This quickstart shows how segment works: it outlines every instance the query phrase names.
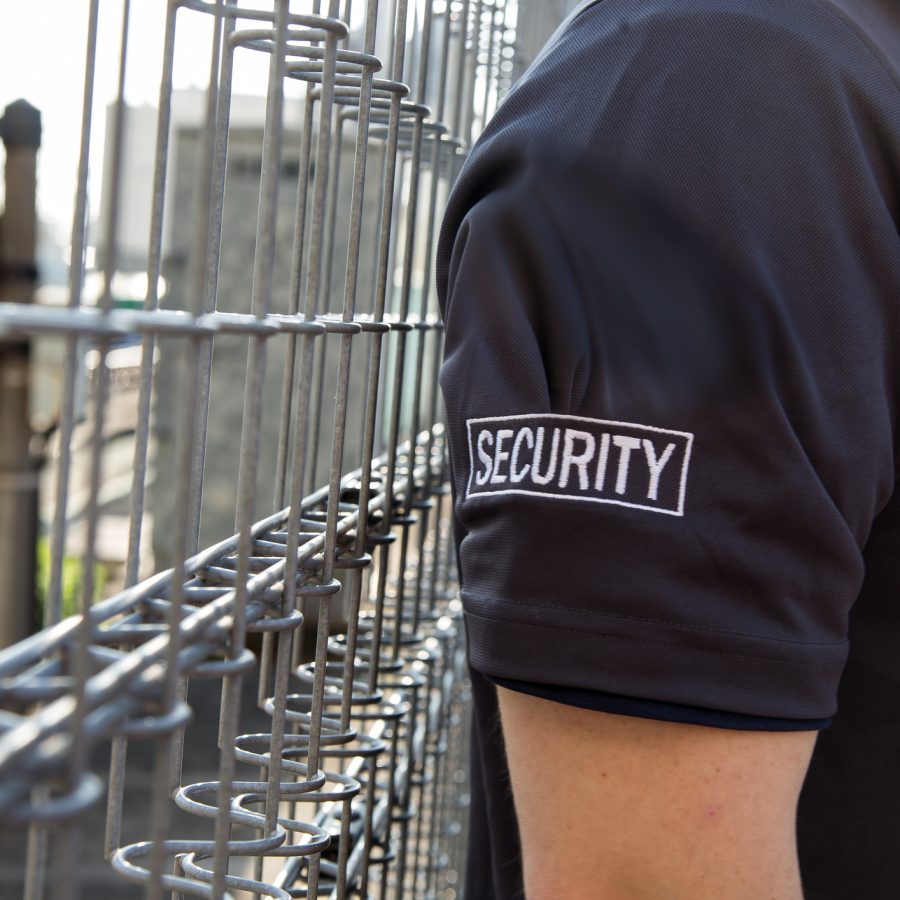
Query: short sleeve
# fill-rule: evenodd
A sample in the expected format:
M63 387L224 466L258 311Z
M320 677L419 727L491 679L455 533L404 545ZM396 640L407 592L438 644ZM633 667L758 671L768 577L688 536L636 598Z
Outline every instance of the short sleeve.
M873 520L895 492L900 258L893 200L883 189L886 160L869 156L860 116L837 83L800 72L799 85L762 92L763 64L728 63L714 56L716 87L705 86L690 63L672 63L665 77L643 87L642 121L608 104L595 122L597 143L575 139L577 154L554 153L533 135L559 131L549 97L537 105L540 71L469 163L445 227L441 287L447 340L442 382L447 407L462 587L473 667L490 677L558 685L757 716L816 720L832 716L847 649L847 618L864 578L863 551ZM643 70L625 69L618 86L653 73L652 53ZM556 78L562 64L550 54L547 69Z

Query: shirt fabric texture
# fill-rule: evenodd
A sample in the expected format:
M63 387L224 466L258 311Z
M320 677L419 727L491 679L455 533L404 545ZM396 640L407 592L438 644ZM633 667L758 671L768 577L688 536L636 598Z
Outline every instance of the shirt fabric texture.
M461 581L475 700L468 900L521 897L518 841L492 683L606 711L730 728L822 729L799 814L801 862L808 900L885 900L899 896L900 697L900 493L897 489L900 314L900 82L897 48L900 12L879 0L604 0L580 6L505 100L471 153L448 204L438 251L437 279L446 337L442 383L446 401Z

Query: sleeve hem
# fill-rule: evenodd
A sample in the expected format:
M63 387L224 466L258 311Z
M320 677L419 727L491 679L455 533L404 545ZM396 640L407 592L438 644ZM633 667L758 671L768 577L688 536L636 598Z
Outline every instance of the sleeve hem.
M837 686L847 653L847 643L828 644L776 643L726 633L689 631L671 626L628 620L604 621L602 629L574 619L570 611L556 608L552 616L537 617L531 609L513 603L491 604L464 597L471 665L487 677L537 682L701 707L752 716L816 720L829 718L835 714Z

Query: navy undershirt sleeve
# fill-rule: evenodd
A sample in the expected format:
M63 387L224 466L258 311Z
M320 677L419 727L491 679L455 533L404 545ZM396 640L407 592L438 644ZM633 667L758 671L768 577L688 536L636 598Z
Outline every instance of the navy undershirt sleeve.
M822 730L830 726L832 718L810 719L795 719L749 715L678 703L670 703L615 694L602 691L552 685L494 677L489 679L496 686L566 705L602 712L670 722L738 730L780 732Z

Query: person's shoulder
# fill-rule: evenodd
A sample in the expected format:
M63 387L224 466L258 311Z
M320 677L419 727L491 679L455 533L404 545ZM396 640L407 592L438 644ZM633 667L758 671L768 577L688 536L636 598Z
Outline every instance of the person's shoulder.
M560 152L584 150L593 140L595 128L616 125L609 114L639 109L653 116L660 112L653 93L674 85L684 94L683 104L720 82L736 97L748 98L744 88L783 90L777 79L786 79L792 93L811 102L823 94L845 94L850 114L861 107L882 109L881 116L896 126L896 94L900 80L896 66L872 37L882 22L895 20L896 13L864 15L852 12L857 6L869 12L880 8L880 0L633 0L602 0L577 7L511 92L479 142L475 156L484 157L484 150L528 145L532 134L558 145Z
M751 134L760 132L757 121L767 117L774 129L791 124L798 111L807 106L828 107L835 128L855 131L860 120L882 132L890 143L900 139L900 121L896 96L900 79L888 59L869 37L879 19L850 14L851 4L879 4L879 0L607 0L579 7L512 91L474 149L469 168L554 152L575 158L591 155L613 133L626 133L631 147L641 137L641 122L666 124L707 111L705 122L749 126Z
M854 47L863 58L874 58L896 78L897 58L889 59L892 46L896 51L896 36L900 28L900 8L884 0L712 0L600 0L581 6L557 34L536 68L552 60L553 56L577 53L582 46L616 43L631 34L646 37L671 35L673 29L693 28L693 43L717 42L737 28L742 29L746 40L761 34L779 34L797 41L807 49L827 56ZM669 51L675 53L688 47L669 44Z
M686 21L724 21L733 19L784 30L794 30L811 35L818 31L848 31L874 35L875 30L896 28L899 17L892 0L594 0L578 6L551 39L549 49L580 29L589 29L612 23L628 28L658 27L665 24Z
M899 85L897 49L900 26L900 6L895 9L892 0L710 0L601 0L580 5L553 37L521 83L538 82L544 92L548 81L579 70L584 84L609 79L636 62L650 66L665 66L689 54L717 50L734 58L743 49L757 50L757 64L766 65L775 50L783 54L801 54L821 61L824 68L865 72L871 90L881 90Z
M543 159L572 162L626 177L702 219L705 230L735 231L741 223L754 233L775 215L789 214L783 198L798 195L807 221L836 220L848 209L886 207L897 215L896 180L900 170L900 120L894 74L860 29L826 0L603 0L579 9L508 96L470 154L448 204L437 272L442 274L459 225L473 206Z

